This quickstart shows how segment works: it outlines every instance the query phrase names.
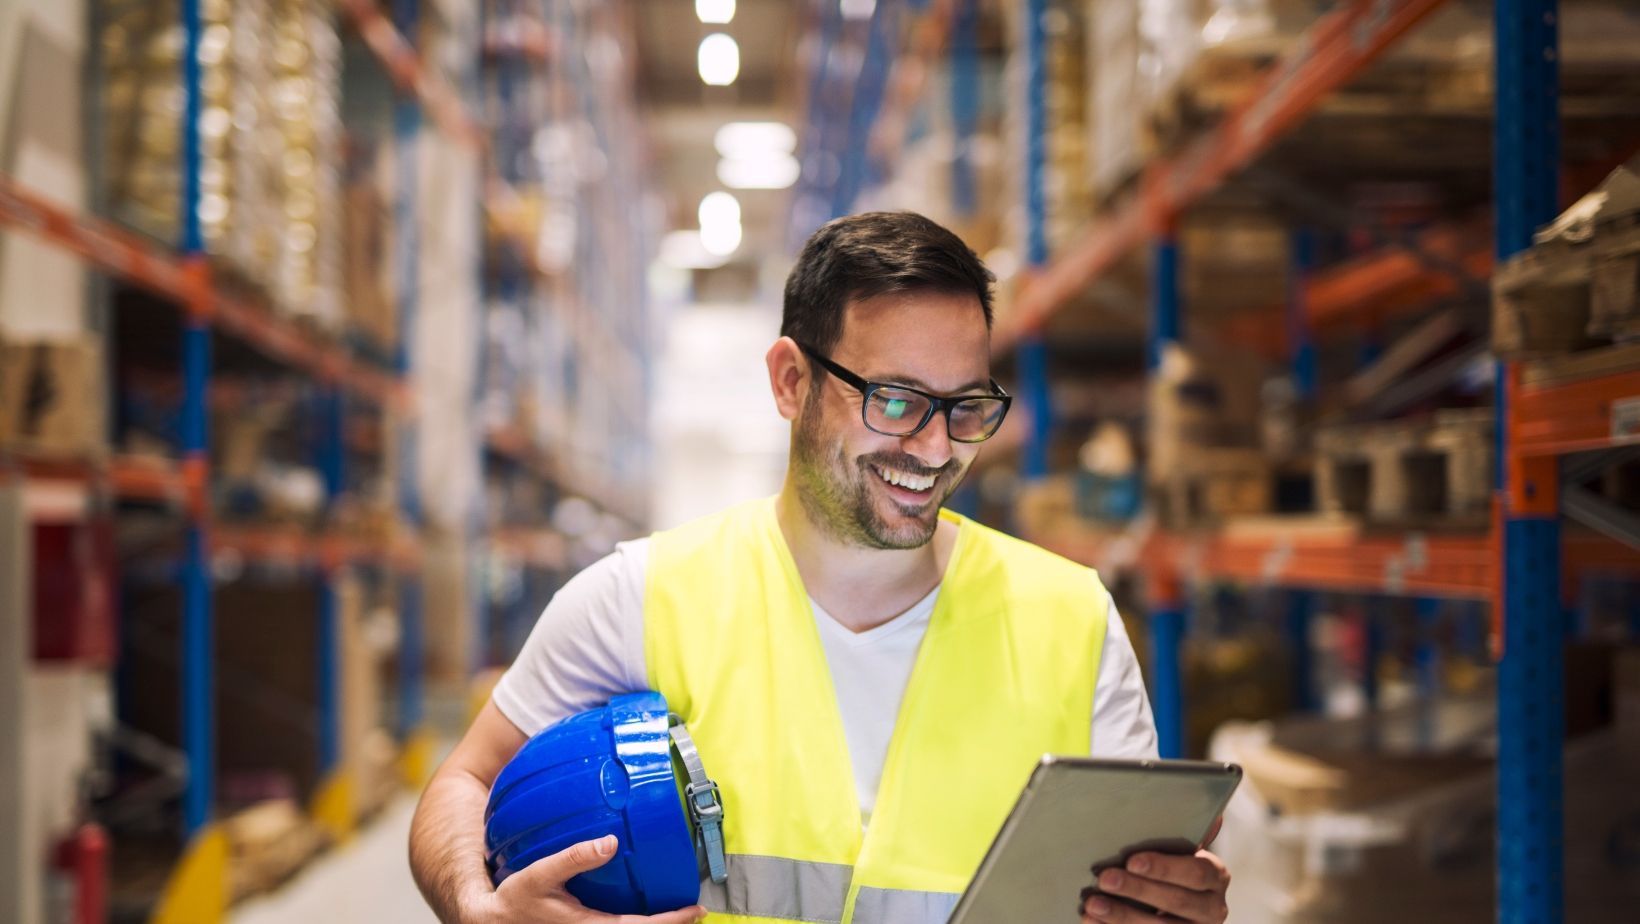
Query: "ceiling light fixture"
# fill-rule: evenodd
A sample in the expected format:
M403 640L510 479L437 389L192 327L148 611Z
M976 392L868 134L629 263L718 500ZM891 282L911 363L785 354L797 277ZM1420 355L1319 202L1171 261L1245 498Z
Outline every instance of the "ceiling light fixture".
M698 209L701 243L708 252L717 256L726 257L738 249L742 239L741 212L738 200L728 192L714 191L703 198Z
M708 251L703 242L701 233L697 230L688 229L669 232L662 239L659 251L660 262L676 269L690 270L697 269L714 269L724 264L728 258Z
M697 17L702 23L713 24L726 24L732 21L736 11L736 0L695 0L695 8Z
M876 0L838 0L840 13L847 20L856 21L870 19L875 12Z
M775 121L726 123L717 130L714 137L714 146L723 158L747 158L760 156L768 152L791 153L796 150L797 138L792 128L783 123Z
M704 83L713 86L727 86L733 84L739 73L740 61L738 45L732 37L723 33L713 33L703 38L699 46L697 60L699 74Z
M794 185L801 173L799 162L791 154L776 151L745 158L725 158L719 161L716 173L720 182L731 189L785 189Z

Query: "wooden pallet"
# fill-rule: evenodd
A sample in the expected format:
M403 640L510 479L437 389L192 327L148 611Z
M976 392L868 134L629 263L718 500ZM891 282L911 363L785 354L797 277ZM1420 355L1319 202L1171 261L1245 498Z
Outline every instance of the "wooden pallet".
M1606 342L1640 341L1640 211L1595 225L1580 239L1569 235L1539 243L1500 265L1494 277L1493 322L1493 348L1499 356L1515 359L1539 357L1579 351Z
M1278 466L1260 449L1197 447L1182 455L1174 470L1154 474L1150 490L1151 502L1161 523L1169 528L1184 528L1214 524L1229 518L1272 513L1307 507L1311 493L1309 472L1301 466Z
M1491 43L1492 21L1484 3L1448 3L1404 37L1375 64L1319 104L1316 115L1344 117L1345 123L1431 117L1456 123L1491 118L1494 95ZM1239 104L1256 96L1272 67L1290 69L1309 52L1306 34L1333 5L1321 0L1275 0L1265 6L1273 19L1266 32L1230 37L1202 48L1171 87L1155 97L1144 116L1143 139L1147 154L1170 153ZM1599 119L1632 112L1633 84L1628 83L1635 44L1640 40L1640 19L1625 0L1564 0L1559 19L1562 110L1569 119ZM1404 146L1407 135L1401 131L1391 133Z
M244 810L224 820L223 825L229 844L229 889L233 901L270 891L287 881L326 846L326 838L313 821L303 814L292 800L274 799Z
M1361 515L1374 520L1403 522L1427 517L1482 516L1490 509L1493 490L1493 412L1489 409L1443 410L1430 419L1329 427L1317 433L1315 471L1316 491L1321 512Z
M1305 55L1304 29L1314 23L1317 12L1310 11L1283 18L1269 34L1202 48L1179 78L1153 100L1144 120L1142 140L1149 155L1167 154L1218 121L1241 102L1256 97L1275 67L1289 71ZM1492 105L1492 70L1489 57L1454 45L1426 42L1416 49L1392 51L1383 61L1320 103L1317 112L1353 116L1456 116L1468 118L1488 115ZM1474 29L1490 28L1476 19Z

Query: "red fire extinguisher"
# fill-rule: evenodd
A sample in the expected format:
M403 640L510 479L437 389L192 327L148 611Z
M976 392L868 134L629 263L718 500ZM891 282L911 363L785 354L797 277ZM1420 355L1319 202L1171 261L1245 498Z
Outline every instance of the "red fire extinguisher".
M52 860L52 871L56 880L64 886L69 894L62 903L63 913L57 919L77 924L106 924L108 916L108 881L110 845L106 832L97 824L85 823L57 843Z

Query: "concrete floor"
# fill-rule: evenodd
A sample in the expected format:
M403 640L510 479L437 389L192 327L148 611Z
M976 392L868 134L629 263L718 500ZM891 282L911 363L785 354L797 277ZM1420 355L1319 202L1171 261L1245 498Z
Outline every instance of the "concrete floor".
M396 924L437 924L437 920L423 902L411 878L406 858L408 834L416 797L407 793L394 801L348 844L324 855L277 891L240 904L230 915L230 924L326 924L346 922L390 921Z

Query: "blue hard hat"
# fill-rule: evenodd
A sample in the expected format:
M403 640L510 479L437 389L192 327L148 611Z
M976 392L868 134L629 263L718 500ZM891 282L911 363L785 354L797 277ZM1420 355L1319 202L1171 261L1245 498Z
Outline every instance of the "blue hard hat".
M670 714L664 697L654 691L617 696L608 705L563 719L531 738L499 773L491 789L485 815L487 861L495 884L536 861L581 842L616 834L619 849L606 865L571 878L566 889L587 907L612 914L657 914L697 902L702 869L720 884L726 879L722 834L722 804L716 784L708 778L685 728Z

